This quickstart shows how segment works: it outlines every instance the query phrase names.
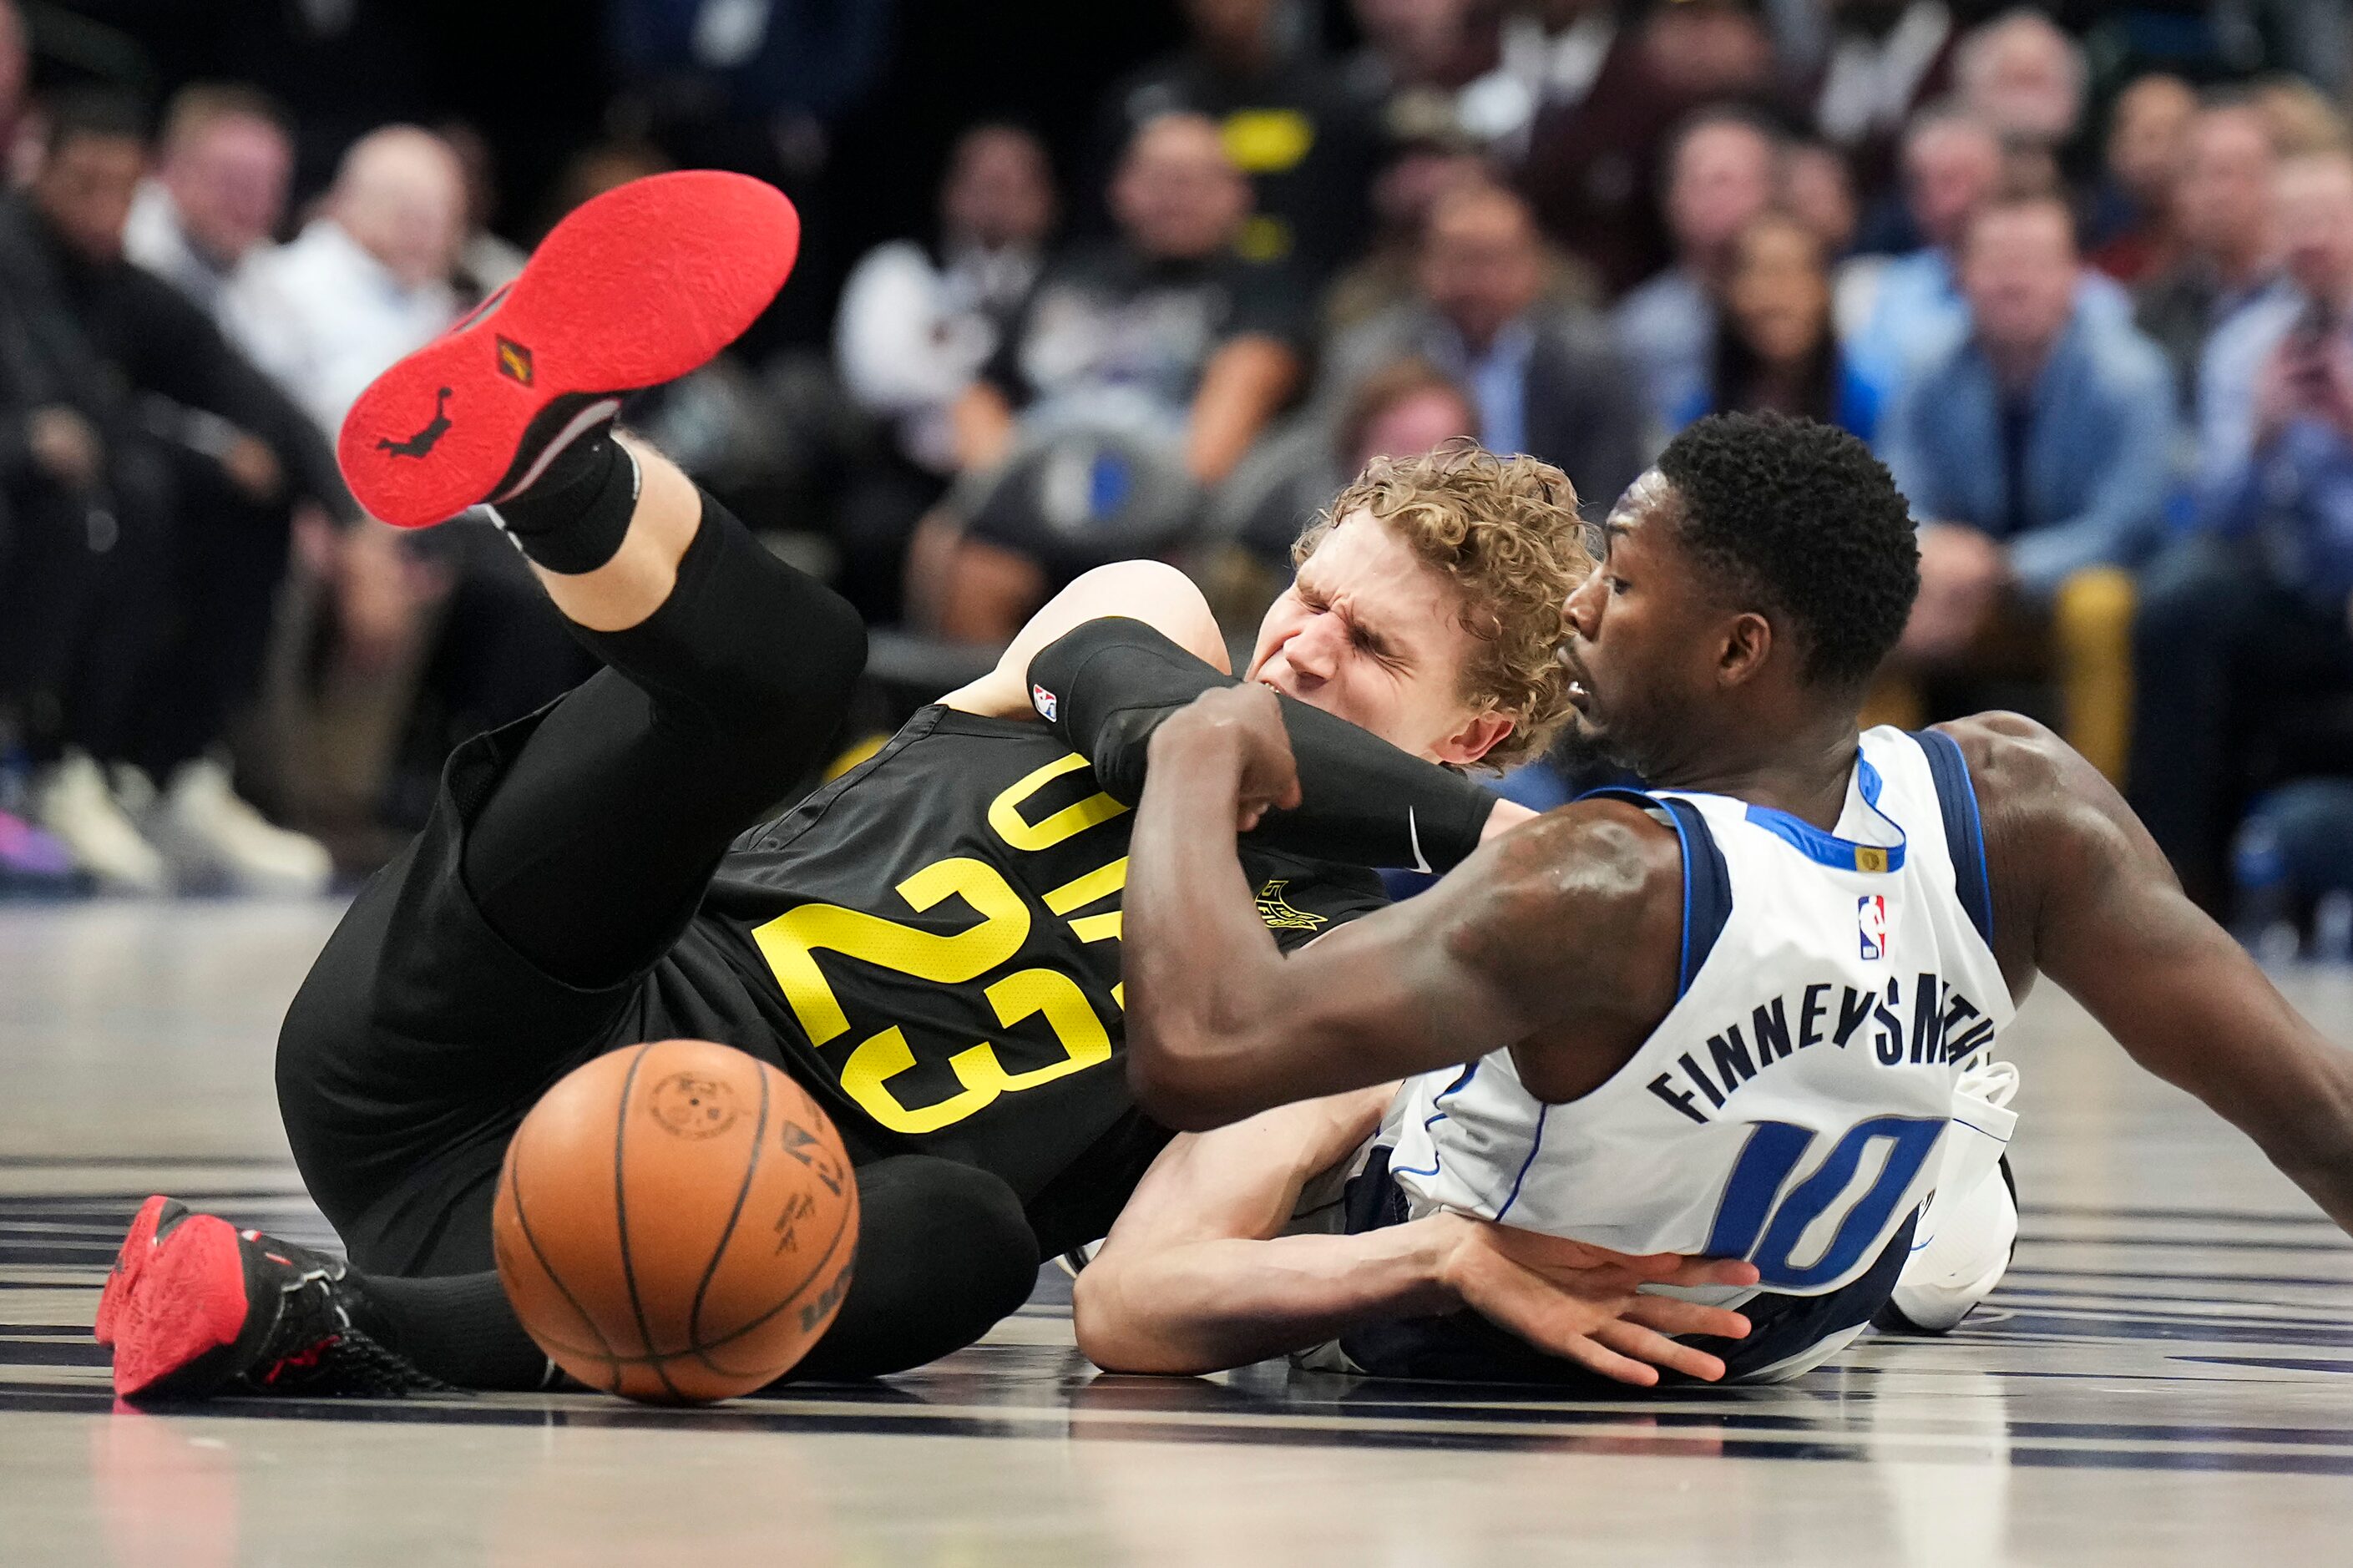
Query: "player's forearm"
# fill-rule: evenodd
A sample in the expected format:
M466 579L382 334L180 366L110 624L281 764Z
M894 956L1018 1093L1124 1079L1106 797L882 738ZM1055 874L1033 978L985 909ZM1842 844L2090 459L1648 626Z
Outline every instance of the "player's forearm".
M1339 864L1447 871L1475 850L1499 814L1498 798L1474 782L1416 757L1340 719L1285 698L1281 710L1301 777L1302 800L1296 810L1270 813L1252 842ZM1152 740L1164 721L1207 690L1238 683L1150 626L1126 617L1098 617L1056 638L1028 661L1026 691L1069 744L1088 757L1103 789L1131 805L1139 798L1150 763ZM1514 806L1508 826L1527 815Z
M1242 1365L1322 1342L1369 1322L1447 1310L1457 1303L1443 1280L1443 1241L1428 1225L1405 1225L1354 1236L1300 1236L1271 1239L1216 1239L1190 1243L1126 1260L1108 1250L1082 1274L1074 1295L1075 1326L1081 1351L1107 1372L1198 1373Z
M1282 955L1261 920L1238 858L1235 812L1237 763L1202 749L1155 742L1153 784L1142 795L1131 840L1124 956L1129 1076L1141 1106L1168 1126L1204 1131L1262 1109L1240 1081L1257 1052L1255 1042L1275 1011L1282 984Z

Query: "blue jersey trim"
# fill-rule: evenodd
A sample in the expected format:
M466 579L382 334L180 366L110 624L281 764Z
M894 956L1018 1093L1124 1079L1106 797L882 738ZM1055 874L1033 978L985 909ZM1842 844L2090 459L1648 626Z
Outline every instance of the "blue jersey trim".
M1468 1085L1482 1064L1473 1061L1445 1089L1433 1097L1433 1112L1422 1124L1426 1135L1438 1121L1449 1119L1451 1114L1440 1104L1448 1096L1457 1094ZM1426 1170L1416 1168L1392 1168L1392 1173L1435 1177L1440 1173L1441 1162L1434 1138L1432 1143L1433 1165Z
M1653 810L1664 810L1678 837L1683 866L1683 913L1677 1000L1686 994L1728 921L1732 906L1728 868L1700 811L1685 800L1655 796L1635 789L1613 786L1591 790L1578 799L1620 799Z
M1993 910L1980 812L1966 759L1957 742L1943 731L1926 730L1910 732L1928 761L1944 822L1948 855L1955 870L1957 896L1989 951L1993 944Z
M1530 1149L1516 1176L1510 1193L1495 1217L1499 1223L1507 1215L1521 1192L1522 1185L1537 1155L1551 1105L1546 1104L1540 1108L1539 1118L1531 1140Z
M1887 847L1863 845L1836 836L1787 812L1754 804L1746 807L1746 820L1784 839L1813 861L1837 870L1890 874L1903 868L1907 841L1901 826L1878 811L1878 801L1884 784L1875 768L1859 754L1856 766L1857 782L1865 805L1894 831L1897 842Z

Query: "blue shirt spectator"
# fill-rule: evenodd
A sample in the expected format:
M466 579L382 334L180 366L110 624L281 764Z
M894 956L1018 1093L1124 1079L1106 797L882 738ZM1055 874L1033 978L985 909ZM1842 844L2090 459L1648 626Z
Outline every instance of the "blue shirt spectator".
M1911 376L1894 407L1884 442L1886 459L1920 521L1964 525L1999 541L2001 570L2031 601L2047 601L2065 577L2087 566L2133 562L2156 540L2171 485L2175 399L2169 373L2156 346L2078 298L2071 216L2055 198L2036 198L1988 205L1970 226L1965 268L1973 323L1970 334ZM2000 575L1970 586L1978 620L1999 583Z

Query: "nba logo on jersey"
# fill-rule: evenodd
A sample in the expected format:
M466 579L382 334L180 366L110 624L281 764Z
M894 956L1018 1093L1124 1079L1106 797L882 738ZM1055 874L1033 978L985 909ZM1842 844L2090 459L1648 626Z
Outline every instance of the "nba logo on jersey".
M1032 697L1034 706L1040 717L1050 722L1056 719L1058 707L1057 696L1040 685L1033 683Z
M1857 902L1861 943L1861 956L1866 960L1876 960L1883 957L1887 929L1885 900L1883 895L1862 896Z

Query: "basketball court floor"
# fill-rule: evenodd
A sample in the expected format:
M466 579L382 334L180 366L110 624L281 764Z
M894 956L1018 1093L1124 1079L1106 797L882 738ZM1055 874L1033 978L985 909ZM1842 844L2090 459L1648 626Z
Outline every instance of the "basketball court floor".
M280 1013L335 916L330 905L0 906L0 1563L327 1563L1227 1564L1807 1563L2348 1563L2353 1551L2353 1247L2231 1130L2137 1069L2063 996L2037 995L2010 1043L2024 1076L2016 1156L2027 1230L2003 1291L1947 1342L1865 1340L1832 1366L1781 1389L1558 1403L1492 1389L1432 1390L1262 1367L1208 1381L1098 1377L1075 1355L1059 1274L985 1344L885 1385L817 1387L701 1410L657 1411L596 1396L475 1396L385 1402L233 1401L171 1415L116 1409L89 1328L101 1275L135 1202L155 1189L305 1241L329 1238L295 1180L274 1115L269 1061ZM2282 982L2333 1037L2353 1041L2353 973L2298 970Z

